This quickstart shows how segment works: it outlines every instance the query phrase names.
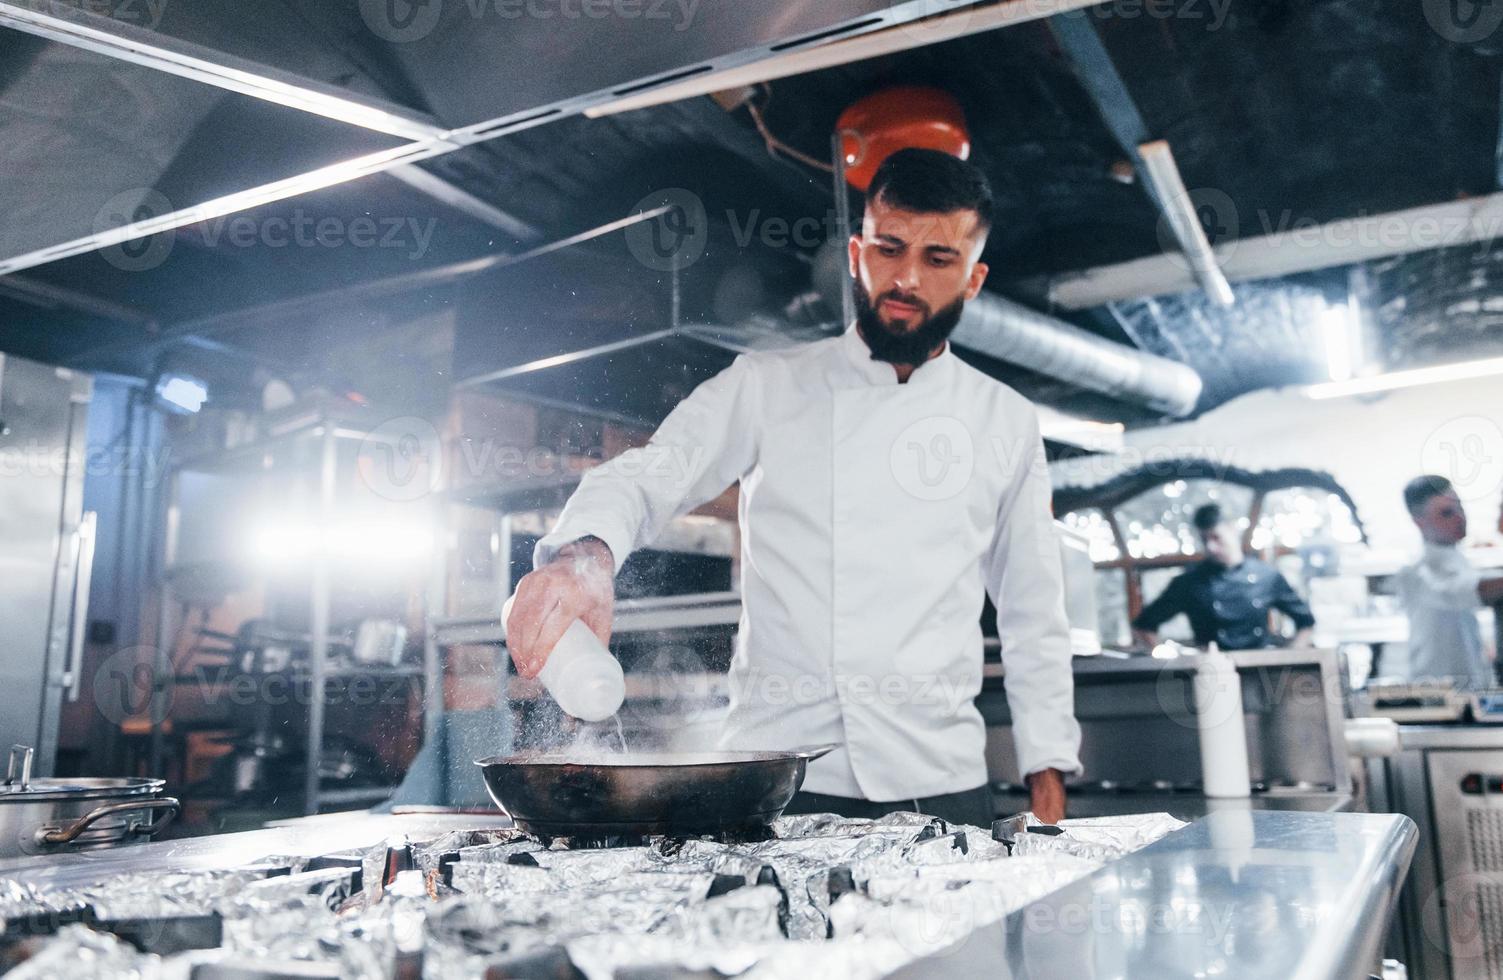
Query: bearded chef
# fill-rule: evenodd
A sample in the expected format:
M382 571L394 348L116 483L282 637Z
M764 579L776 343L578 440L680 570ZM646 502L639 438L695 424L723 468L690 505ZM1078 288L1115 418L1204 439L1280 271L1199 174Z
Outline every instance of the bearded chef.
M787 812L835 812L858 818L911 809L985 827L994 818L984 757L985 725L973 701L982 687L982 590L993 598L1018 761L1038 817L1051 823L1065 815L1064 775L1079 772L1080 730L1073 713L1073 679L1059 555L1050 512L1051 490L1036 411L1023 396L963 362L948 343L966 302L978 296L989 269L980 259L992 219L992 193L981 170L946 153L909 148L889 156L869 183L861 232L848 241L858 318L842 335L790 350L748 353L694 391L667 417L647 446L627 452L589 472L535 552L535 570L520 581L506 634L519 674L534 677L569 624L578 618L608 642L613 612L612 578L630 552L651 542L670 520L708 502L738 480L743 607L730 674L731 701L720 747L777 751L828 742L840 747L810 764L804 788Z

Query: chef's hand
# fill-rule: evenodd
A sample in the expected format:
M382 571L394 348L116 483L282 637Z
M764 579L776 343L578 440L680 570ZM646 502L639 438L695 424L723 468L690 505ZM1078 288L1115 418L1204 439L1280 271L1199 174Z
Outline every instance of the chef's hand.
M1313 631L1308 628L1297 631L1290 642L1290 646L1294 648L1306 648L1313 645Z
M548 564L520 579L505 630L508 650L519 674L528 678L535 677L545 664L549 654L575 619L581 620L607 646L611 635L614 594L614 561L610 549L599 538L587 537L563 546Z
M1041 770L1027 776L1026 781L1030 791L1031 802L1030 809L1039 820L1046 824L1056 824L1065 817L1066 796L1063 775L1059 770L1050 768Z

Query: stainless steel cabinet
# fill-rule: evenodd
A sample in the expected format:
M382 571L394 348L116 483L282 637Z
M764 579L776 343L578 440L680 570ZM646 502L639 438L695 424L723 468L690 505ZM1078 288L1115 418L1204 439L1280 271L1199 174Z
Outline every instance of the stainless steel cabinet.
M49 774L54 764L60 708L64 695L76 696L92 551L92 515L82 513L86 412L93 384L89 376L0 354L0 746L23 744L36 747L36 773Z

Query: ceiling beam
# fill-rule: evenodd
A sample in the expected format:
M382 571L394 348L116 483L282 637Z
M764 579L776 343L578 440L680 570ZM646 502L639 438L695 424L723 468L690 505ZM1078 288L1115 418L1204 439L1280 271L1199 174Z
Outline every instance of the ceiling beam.
M496 271L589 241L663 215L672 210L672 205L664 205L609 222L516 254L496 253L373 280L353 283L212 314L174 324L152 337L145 351L151 353L181 341L198 340L268 321L285 321L361 301L398 294L412 290L447 285L484 272ZM116 341L84 350L67 358L72 366L93 366L101 359L138 350L141 344ZM0 286L9 280L0 277Z
M527 242L540 238L540 231L528 222L477 197L445 178L413 164L395 167L388 172L389 176L450 207L495 228L520 241Z
M325 118L407 140L443 141L447 129L425 114L382 100L316 81L80 9L55 0L0 0L0 24L35 36ZM540 231L523 220L468 193L441 177L408 165L395 168L391 174L422 193L525 242L540 237Z
M1211 247L1167 142L1152 139L1143 117L1100 38L1082 10L1062 13L1049 21L1050 29L1072 66L1073 71L1125 155L1132 162L1143 186L1205 291L1219 306L1230 306L1235 300L1225 275L1217 265Z
M0 0L0 25L60 43L366 129L409 140L441 136L444 128L411 110L285 72L53 0Z
M43 309L67 309L94 317L132 324L154 331L160 322L146 311L99 297L83 291L57 285L30 277L18 276L0 277L0 292Z
M0 276L61 259L263 205L412 164L553 121L598 110L605 114L648 105L655 94L673 92L665 101L729 88L750 68L757 81L813 69L798 54L814 56L817 67L829 67L1051 16L1061 11L1094 5L1102 0L1010 0L973 10L968 7L937 18L923 18L933 0L892 0L838 35L846 40L814 40L790 53L784 41L726 55L723 68L708 63L692 68L696 83L692 92L682 90L683 70L651 75L637 82L620 84L417 139L407 145L365 155L194 205L0 261ZM11 26L36 24L31 10L14 0L0 0ZM37 0L54 6L57 0Z
M1213 248L1219 266L1231 282L1272 279L1288 275L1499 238L1503 233L1503 192L1492 195L1355 218L1340 219L1320 226L1300 226L1265 236L1225 241ZM1065 309L1085 309L1124 300L1184 292L1196 288L1197 282L1181 254L1164 254L1062 274L1048 279L1049 305Z
M1104 0L1008 0L987 6L967 8L816 47L791 51L709 76L701 76L588 109L585 114L593 118L835 67L1049 17L1098 4Z

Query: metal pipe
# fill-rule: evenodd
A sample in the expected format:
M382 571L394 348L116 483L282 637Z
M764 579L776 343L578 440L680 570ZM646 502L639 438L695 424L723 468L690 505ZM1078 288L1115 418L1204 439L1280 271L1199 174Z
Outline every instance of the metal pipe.
M849 189L847 185L845 153L843 146L843 133L837 131L832 137L832 158L834 163L833 182L837 227L836 242L843 246L851 233L851 215ZM842 328L849 325L855 320L854 285L847 263L837 262L842 286L840 307ZM843 253L836 258L844 258Z
M424 638L423 661L424 685L424 745L436 746L442 734L442 716L445 710L445 698L442 654L435 633L434 620L445 612L444 603L447 590L447 569L448 553L441 544L434 548L430 560L430 571L424 606ZM434 528L446 528L447 508L443 496L435 496L430 504Z
M371 281L342 285L326 290L288 297L253 306L234 309L176 323L162 330L149 341L147 351L160 350L175 342L193 338L199 343L209 336L275 320L304 315L310 310L417 289L448 284L475 275L505 268L582 243L660 216L673 209L671 204L627 216L517 254L485 255ZM68 363L83 366L105 357L141 350L141 341L132 339L111 341L71 356Z
M1234 294L1204 231L1194 202L1184 184L1167 141L1159 140L1142 144L1138 149L1146 177L1153 187L1164 217L1170 226L1193 275L1213 301L1223 307L1231 307L1235 301Z
M1067 382L1178 417L1193 413L1204 385L1198 373L1188 365L1113 342L995 294L984 293L967 305L952 340L979 352Z
M671 328L666 328L623 340L605 343L584 349L546 357L459 381L453 387L458 390L480 386L515 376L570 363L639 346L677 335L681 331Z
M1032 371L1178 417L1193 413L1204 384L1198 373L1189 365L1106 339L991 292L984 292L968 303L952 338L958 344ZM834 284L825 282L821 293L824 304L833 309L840 308L841 297L833 293ZM844 243L830 240L822 247L843 250Z
M311 637L309 662L310 688L304 802L305 814L316 814L319 808L320 768L325 721L328 648L332 594L329 548L326 544L316 549L313 557L310 593L310 627ZM334 517L337 471L337 434L334 424L326 419L323 426L318 486L319 498L318 503L319 527L326 536Z

